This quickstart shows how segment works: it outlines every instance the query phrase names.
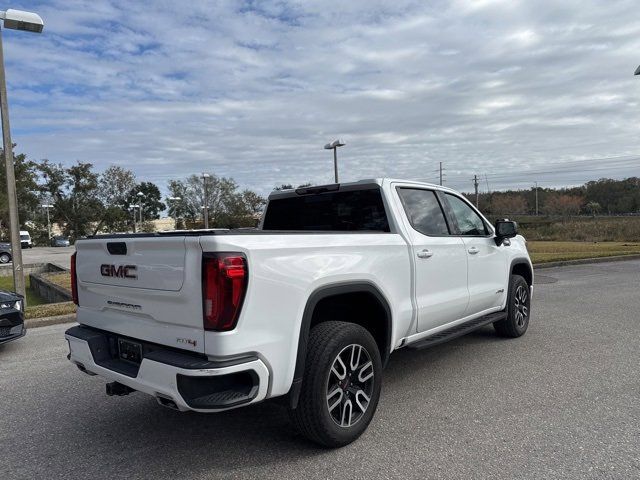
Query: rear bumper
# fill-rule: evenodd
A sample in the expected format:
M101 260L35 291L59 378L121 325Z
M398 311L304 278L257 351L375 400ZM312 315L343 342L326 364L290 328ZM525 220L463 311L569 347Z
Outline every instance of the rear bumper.
M69 360L87 373L98 375L106 379L120 383L134 389L154 396L160 404L174 407L182 411L217 412L250 404L266 399L269 383L269 372L265 364L256 356L245 356L213 361L201 356L144 342L143 357L139 365L120 360L114 350L117 346L117 336L111 333L83 326L77 326L67 330L65 336L70 346Z

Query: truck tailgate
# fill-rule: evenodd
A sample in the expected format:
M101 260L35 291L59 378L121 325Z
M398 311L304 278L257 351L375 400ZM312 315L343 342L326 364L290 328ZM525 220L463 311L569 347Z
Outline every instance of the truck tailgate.
M155 237L133 237L118 239L98 238L78 241L76 245L76 271L79 297L78 322L133 338L192 351L204 352L204 336L202 306L201 275L202 252L197 238L182 236Z

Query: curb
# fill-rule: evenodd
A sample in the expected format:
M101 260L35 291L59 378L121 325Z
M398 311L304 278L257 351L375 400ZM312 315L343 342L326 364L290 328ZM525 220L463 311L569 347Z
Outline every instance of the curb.
M600 257L569 260L533 264L534 270L565 266L602 263L611 262L631 260L636 260L640 259L640 254L631 254L627 255L620 255L604 257Z
M25 319L24 323L27 329L35 328L66 323L72 323L76 321L76 317L75 313L73 314L62 315L47 317L39 318Z

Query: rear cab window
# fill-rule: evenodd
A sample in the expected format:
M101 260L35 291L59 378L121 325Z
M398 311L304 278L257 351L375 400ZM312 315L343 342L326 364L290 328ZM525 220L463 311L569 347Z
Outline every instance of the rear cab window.
M282 231L350 231L391 232L381 190L378 184L366 187L350 188L343 190L336 189L329 191L322 187L302 189L297 191L299 193L276 194L269 200L261 230Z

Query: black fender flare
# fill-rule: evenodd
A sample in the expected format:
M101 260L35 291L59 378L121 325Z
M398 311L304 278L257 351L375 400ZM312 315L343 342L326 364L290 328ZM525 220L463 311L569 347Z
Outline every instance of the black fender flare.
M384 309L386 314L386 330L385 349L380 352L383 365L385 367L389 357L392 331L392 317L389 302L375 284L367 281L352 281L331 284L319 287L309 297L306 304L301 322L293 381L289 393L289 405L293 410L297 406L300 394L305 365L308 341L313 314L318 303L322 300L332 296L349 293L368 293L373 295Z
M517 265L524 265L529 272L531 280L531 286L533 286L534 280L534 276L533 267L529 259L525 257L517 257L512 259L510 264L509 271L510 277L513 273L514 269Z

